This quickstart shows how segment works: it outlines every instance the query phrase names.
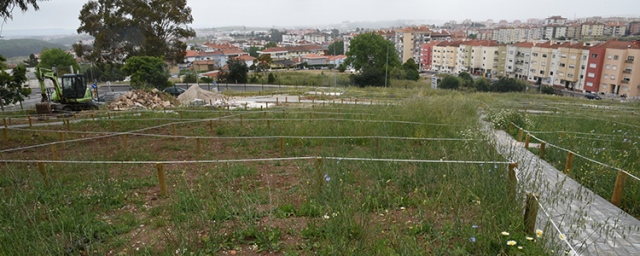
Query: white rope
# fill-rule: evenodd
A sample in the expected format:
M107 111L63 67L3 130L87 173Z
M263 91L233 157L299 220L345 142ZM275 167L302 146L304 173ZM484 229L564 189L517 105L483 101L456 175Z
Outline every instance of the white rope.
M580 255L573 247L568 241L568 239L560 229L559 227L551 217L549 213L548 213L546 209L536 197L536 201L549 221L557 232L565 236L565 239L562 239L562 240L570 249L576 255Z

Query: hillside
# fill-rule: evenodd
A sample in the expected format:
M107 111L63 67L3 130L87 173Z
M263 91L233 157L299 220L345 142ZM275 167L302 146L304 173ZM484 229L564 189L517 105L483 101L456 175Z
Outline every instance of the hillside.
M68 50L70 48L60 44L50 43L45 41L34 39L10 39L8 40L0 40L0 55L4 56L5 58L9 58L21 56L28 56L32 53L40 53L43 48L60 48L64 50Z

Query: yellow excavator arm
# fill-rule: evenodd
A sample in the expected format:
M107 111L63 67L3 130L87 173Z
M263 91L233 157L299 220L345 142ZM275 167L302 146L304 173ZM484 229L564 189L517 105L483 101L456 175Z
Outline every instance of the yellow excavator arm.
M51 100L56 101L54 100L58 100L54 98L60 97L62 94L61 88L58 81L57 76L54 70L43 68L39 68L39 66L36 70L35 74L39 82L42 97L41 102L47 102ZM51 97L55 99L49 99L47 95L45 83L45 79L47 79L51 80L54 86L55 94L58 97Z

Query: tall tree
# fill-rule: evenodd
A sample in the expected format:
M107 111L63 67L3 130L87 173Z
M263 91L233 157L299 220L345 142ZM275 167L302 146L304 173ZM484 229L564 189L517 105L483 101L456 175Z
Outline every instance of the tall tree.
M344 42L342 41L336 41L329 45L327 52L327 54L334 55L339 55L344 54Z
M131 76L131 87L154 87L158 89L162 89L169 86L168 77L169 79L169 74L166 68L166 64L161 58L148 56L136 56L128 59L122 69L126 74Z
M149 56L160 57L172 63L178 63L182 62L186 53L186 45L181 39L195 36L195 31L186 25L193 23L193 18L191 14L191 8L186 5L186 0L92 0L83 5L79 18L81 23L77 33L87 33L95 38L92 51L86 58L99 62L121 62L125 59L132 56Z
M71 67L73 67L74 72L79 71L80 67L77 62L75 58L70 54L58 48L53 48L49 49L44 49L40 56L40 62L36 65L39 67L51 69L51 68L56 67L59 76L60 75L71 73Z
M382 77L382 81L377 81L374 85L385 85L384 77L390 77L385 75L386 71L390 71L395 67L400 67L400 61L394 49L395 49L393 43L374 33L365 33L356 36L351 41L349 51L346 53L347 57L345 61L346 65L351 65L356 71L360 71L360 75L367 75L367 79L355 79L352 81L371 82ZM354 78L358 76L359 75L355 75Z
M260 49L260 48L255 46L251 46L248 50L249 55L253 57L257 57L256 58L259 56L258 52Z
M26 66L31 67L36 67L39 61L38 60L33 53L31 54L30 54L28 59L23 61L24 62Z
M4 57L0 55L0 109L4 112L4 106L15 103L24 101L24 97L28 96L31 92L30 88L24 84L28 81L26 75L26 68L22 64L13 69L11 74L7 73L5 69L4 61L7 61Z
M272 48L273 47L277 47L277 43L275 42L269 42L265 44L263 48L264 49Z
M415 62L413 58L409 58L403 65L402 68L404 69L405 73L405 77L403 77L403 79L417 81L420 79L419 71L419 67Z
M226 71L220 79L225 80L230 83L246 83L248 76L247 74L249 69L246 64L246 62L235 58L231 58L227 63L229 69L227 73Z
M40 9L38 3L45 0L3 0L0 4L0 17L5 21L13 18L12 13L17 6L22 12L26 12L31 5L36 11Z

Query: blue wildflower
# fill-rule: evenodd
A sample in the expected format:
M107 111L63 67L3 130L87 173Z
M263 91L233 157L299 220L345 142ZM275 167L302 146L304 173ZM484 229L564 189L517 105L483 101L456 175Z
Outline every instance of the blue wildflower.
M324 177L327 182L328 182L332 179L327 175L329 174L325 174Z
M476 238L475 237L471 237L469 240L471 241L469 242L475 243L476 242Z

